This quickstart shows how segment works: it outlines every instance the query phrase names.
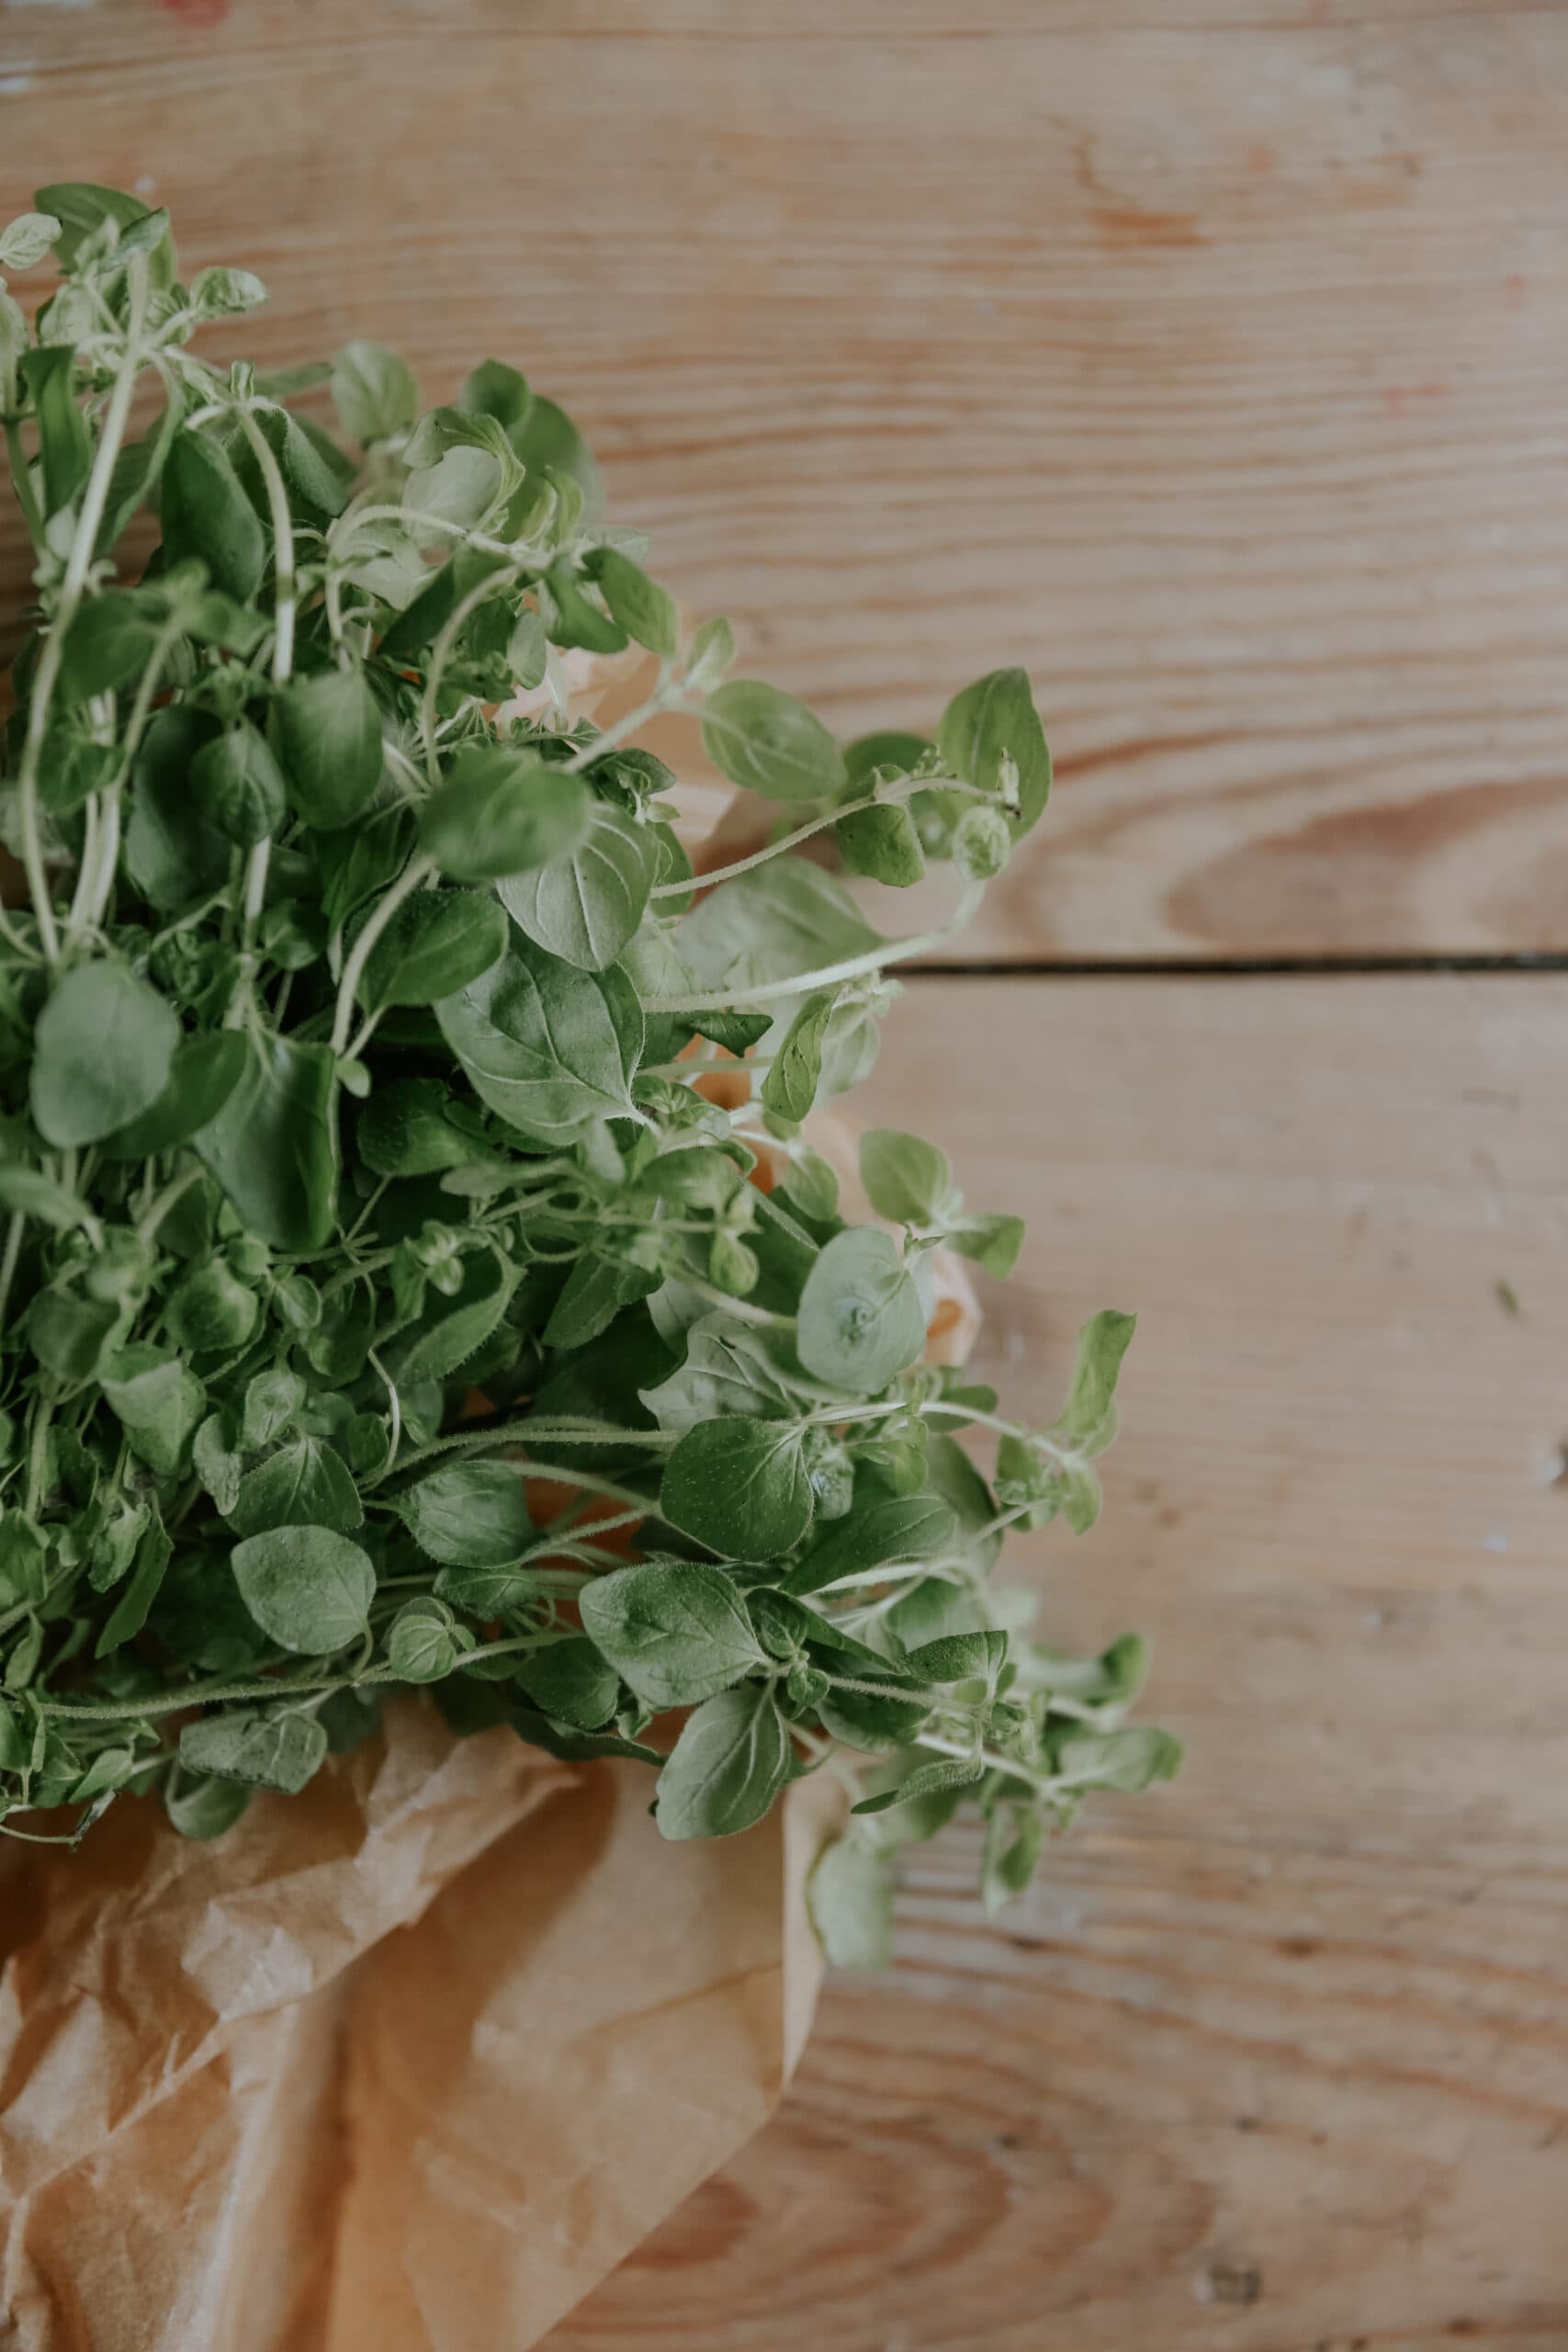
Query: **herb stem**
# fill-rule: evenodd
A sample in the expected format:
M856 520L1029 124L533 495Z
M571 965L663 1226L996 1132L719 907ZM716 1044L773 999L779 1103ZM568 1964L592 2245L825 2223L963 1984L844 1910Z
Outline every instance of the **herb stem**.
M888 941L869 951L802 974L733 989L670 996L649 995L644 1001L648 1013L658 1015L742 1009L805 994L881 970L888 965L903 962L942 944L971 922L984 895L984 882L968 883L949 922L927 932Z
M331 1039L332 1051L342 1056L347 1043L359 981L372 951L402 904L421 887L432 879L439 870L434 858L415 857L389 890L386 891L358 934L346 961L338 990Z
M42 554L45 546L43 519L32 481L30 469L21 434L19 417L7 413L3 421L10 470L18 503L35 550Z
M40 943L48 963L60 962L61 942L51 899L39 827L39 769L66 639L83 596L116 460L124 435L140 366L148 288L146 257L133 254L129 264L129 311L122 356L115 377L73 537L62 586L42 646L32 687L18 778L18 813L22 854Z

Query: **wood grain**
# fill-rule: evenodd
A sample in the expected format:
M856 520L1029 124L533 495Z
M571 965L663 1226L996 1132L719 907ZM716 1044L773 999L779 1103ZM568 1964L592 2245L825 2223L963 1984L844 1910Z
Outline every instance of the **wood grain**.
M1560 616L1567 600L1568 16L1561 6L1408 0L92 0L8 7L0 20L0 147L10 201L55 175L106 177L171 203L188 254L254 264L275 287L274 311L233 336L276 358L368 332L406 348L434 397L486 348L515 357L580 415L604 453L618 511L652 526L662 569L690 603L732 609L754 660L845 728L934 719L946 686L1005 660L1036 673L1061 762L1057 808L997 894L971 952L1004 959L1540 949L1568 946L1568 682ZM6 519L0 580L20 592L20 537Z
M1483 979L919 981L893 1022L866 1114L923 1127L935 1077L970 1200L1029 1214L1032 1234L1015 1282L987 1297L992 1374L1021 1408L1050 1409L1079 1317L1101 1303L1142 1308L1100 1528L1030 1539L1052 1637L1089 1645L1138 1624L1156 1640L1151 1709L1190 1742L1182 1780L1145 1801L1100 1801L1016 1912L987 1927L974 1896L975 1850L957 1835L920 1852L889 1978L833 1982L797 2084L778 2120L548 2341L548 2352L1450 2352L1458 2344L1561 2352L1568 2337L1568 1489L1560 1483L1568 1419L1562 1057L1568 981L1510 975Z

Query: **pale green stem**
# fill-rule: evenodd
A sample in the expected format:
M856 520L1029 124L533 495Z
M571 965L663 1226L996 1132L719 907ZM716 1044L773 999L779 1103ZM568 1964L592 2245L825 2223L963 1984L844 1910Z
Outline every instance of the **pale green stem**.
M17 1210L9 1217L3 1251L0 1255L0 1330L4 1329L6 1310L19 1253L25 1222L24 1213Z
M878 808L900 807L923 790L950 791L978 798L995 797L980 788L946 776L904 779L879 793L868 794L831 808L777 841L747 856L695 876L694 879L657 885L649 895L654 899L677 896L733 879L797 848L803 842L850 816Z
M432 648L421 701L421 727L428 781L433 789L441 781L437 742L436 703L441 679L453 649L472 613L521 567L515 565L490 573L460 600L437 635Z
M193 1161L168 1183L155 1198L136 1227L137 1238L145 1242L152 1239L164 1219L182 1197L200 1178L204 1171L199 1161Z
M60 961L61 943L49 892L39 820L39 768L65 640L84 593L116 459L122 443L142 356L141 346L147 296L146 258L133 254L130 264L130 301L123 355L110 393L75 527L60 593L42 647L33 684L18 778L18 811L22 853L41 945L49 963Z
M649 996L644 1000L646 1012L655 1015L739 1009L769 1003L779 999L802 995L878 971L890 965L907 961L942 944L969 924L984 896L984 883L968 884L951 920L940 928L889 942L865 953L804 974L739 989L674 996Z
M680 697L679 687L667 678L655 695L627 713L611 728L599 733L562 765L561 772L570 773L587 767L628 738L649 718L664 709L677 707ZM689 889L691 884L676 886Z
M333 1053L344 1053L351 1026L358 985L371 953L401 905L439 871L434 859L415 857L394 886L386 892L358 934L344 968L337 997L331 1043Z

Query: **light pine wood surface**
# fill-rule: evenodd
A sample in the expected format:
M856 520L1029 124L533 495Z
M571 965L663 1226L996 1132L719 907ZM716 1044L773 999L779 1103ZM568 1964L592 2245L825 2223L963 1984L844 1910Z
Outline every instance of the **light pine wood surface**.
M1061 764L1056 811L994 897L965 953L1006 961L1568 947L1568 10L1479 0L15 0L0 13L0 156L8 206L51 177L98 176L171 204L186 254L253 264L274 287L274 308L231 339L274 358L324 352L353 333L400 345L434 398L487 350L513 358L577 413L604 456L617 512L651 526L660 565L690 605L729 608L753 661L846 729L934 720L946 689L1002 661L1035 674ZM7 514L0 576L17 577L20 540Z
M653 529L658 566L690 606L729 609L753 662L849 729L936 718L946 686L1006 660L1036 673L1060 763L1055 805L963 952L997 962L1568 949L1568 7L1430 0L347 0L12 5L0 9L0 206L64 175L111 179L173 206L186 254L255 266L276 299L229 346L294 357L365 333L400 345L437 398L485 351L515 359L575 413L602 453L617 512ZM1490 978L914 979L861 1112L942 1135L977 1205L1023 1210L1032 1237L1015 1283L989 1293L986 1363L1023 1412L1049 1408L1082 1316L1102 1303L1143 1310L1101 1528L1019 1545L1054 1639L1092 1645L1135 1624L1156 1637L1152 1709L1190 1743L1183 1780L1144 1803L1100 1802L1017 1913L988 1927L962 1836L919 1853L890 1978L832 1982L802 2073L777 2121L548 2341L558 2352L1363 2352L1568 2348L1568 1584L1565 980ZM0 595L20 593L19 536L0 523Z
M1051 1639L1088 1645L1141 1626L1156 1650L1147 1710L1190 1743L1183 1777L1144 1800L1099 1800L1018 1909L987 1926L975 1894L976 1849L956 1834L919 1851L890 1978L831 1982L798 2080L777 2120L547 2342L550 2352L1450 2352L1457 2344L1562 2352L1568 2337L1568 1296L1562 1279L1568 1132L1561 1075L1568 981L1506 974L1482 978L917 981L893 1018L865 1114L925 1128L935 1086L971 1201L1028 1214L1032 1236L1011 1284L988 1288L982 1360L1017 1411L1050 1412L1081 1317L1106 1303L1141 1310L1100 1526L1081 1541L1055 1529L1019 1544Z

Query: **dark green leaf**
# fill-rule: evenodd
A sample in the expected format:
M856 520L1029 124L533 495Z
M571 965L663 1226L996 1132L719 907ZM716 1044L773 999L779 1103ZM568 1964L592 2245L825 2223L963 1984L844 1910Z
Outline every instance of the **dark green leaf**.
M516 1681L547 1716L587 1732L598 1731L615 1714L619 1702L619 1678L614 1667L599 1655L592 1642L581 1635L569 1635L536 1652L517 1669Z
M244 1539L285 1526L317 1525L339 1532L351 1531L362 1522L364 1514L354 1481L345 1464L333 1446L311 1435L296 1440L244 1475L228 1516L236 1534Z
M700 1702L732 1685L745 1674L765 1665L737 1587L721 1570L689 1562L656 1561L615 1571L586 1585L580 1604L584 1630L643 1704L656 1712Z
M73 377L74 353L68 345L54 345L26 351L20 358L20 373L31 400L38 423L42 502L46 518L69 507L85 482L91 466L91 451L85 420L74 395Z
M383 762L381 719L378 702L361 673L351 669L327 672L294 680L274 705L277 744L292 806L306 822L325 831L346 826L360 815L377 790Z
M837 999L835 990L823 990L807 999L798 1008L762 1081L761 1099L764 1109L776 1117L796 1125L806 1119L815 1104L821 1078L823 1046Z
M214 1120L240 1079L246 1058L245 1039L238 1031L216 1031L183 1037L175 1049L167 1081L157 1098L141 1115L104 1139L100 1147L106 1159L116 1160L146 1160L179 1147Z
M690 1716L659 1780L655 1819L663 1837L672 1840L734 1834L748 1828L765 1815L791 1771L791 1753L787 1729L771 1689L761 1684L743 1684L708 1700Z
M204 1385L171 1352L141 1341L104 1360L99 1371L104 1396L124 1429L132 1450L159 1477L177 1476L189 1460L191 1441L207 1410Z
M212 822L237 846L247 849L280 829L288 812L287 783L263 734L243 718L197 750L192 767L192 778Z
M156 910L169 914L218 888L228 876L232 855L232 844L207 815L192 786L192 768L197 752L220 730L213 716L188 704L175 704L152 715L132 766L130 818L125 837L125 861L134 882Z
M642 1050L642 1012L634 989L617 967L599 974L580 973L514 933L510 952L469 987L434 1008L443 1032L482 1100L511 1126L540 1144L553 1146L568 1141L591 1122L633 1114L629 1086Z
M595 565L597 581L612 616L632 639L662 659L673 660L679 646L679 615L675 601L670 593L616 548L603 549Z
M203 1718L184 1727L178 1750L182 1766L193 1774L207 1775L296 1794L306 1786L327 1755L326 1731L311 1716L283 1712L267 1715L238 1711Z
M245 1065L218 1113L194 1139L196 1148L249 1228L279 1250L299 1252L323 1248L331 1234L337 1206L336 1061L329 1047L265 1035L247 1037Z
M144 1532L138 1545L130 1578L99 1635L95 1650L95 1657L105 1657L141 1633L165 1575L174 1546L160 1521L154 1519Z
M215 587L243 604L255 598L266 562L266 541L262 524L228 456L217 441L200 431L187 428L175 433L164 467L160 507L166 564L194 558L203 563Z
M500 882L499 896L523 931L540 946L579 968L598 972L615 961L639 928L660 865L660 836L657 827L637 821L611 802L596 798L591 802L588 831L569 853Z
M803 1457L800 1428L795 1425L740 1415L697 1424L683 1435L669 1457L660 1488L660 1509L667 1521L711 1549L731 1558L773 1558L791 1549L808 1532L813 1513L812 1490Z
M424 1553L443 1565L463 1569L504 1569L517 1561L534 1539L534 1530L526 1504L523 1476L520 1467L497 1461L449 1461L393 1498L393 1506Z
M55 988L37 1023L29 1095L34 1120L47 1141L62 1148L97 1141L147 1111L165 1088L180 1031L175 1014L164 1001L118 961L102 958L72 967Z
M376 1582L370 1560L361 1547L329 1527L305 1524L278 1528L238 1543L231 1555L232 1572L247 1611L270 1639L289 1651L313 1655L329 1654L364 1636Z
M358 995L367 1011L377 1012L393 1005L427 1006L468 986L500 959L508 946L509 928L504 910L493 899L468 890L421 890L402 903L377 942L364 969Z
M784 1578L784 1589L796 1596L820 1591L845 1576L937 1556L953 1545L958 1526L952 1507L936 1494L881 1494L862 1485L857 1490L854 1508L846 1517L830 1524Z
M840 819L835 830L843 863L848 871L869 877L893 888L908 888L922 878L927 868L918 831L907 807L886 805L852 812Z
M509 877L570 854L586 836L596 807L593 794L580 776L545 763L536 753L503 744L468 746L458 753L445 782L433 792L421 812L421 846L447 876L463 882Z

